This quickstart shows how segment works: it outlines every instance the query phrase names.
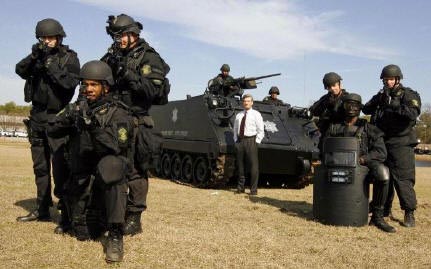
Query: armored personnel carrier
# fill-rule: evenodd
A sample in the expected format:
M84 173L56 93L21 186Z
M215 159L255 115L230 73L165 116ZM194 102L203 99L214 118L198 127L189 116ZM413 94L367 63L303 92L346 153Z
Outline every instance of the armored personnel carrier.
M233 126L236 113L242 110L241 96L244 89L256 89L256 80L278 74L253 78L241 78L229 81L229 85L218 85L212 80L208 82L208 87L203 95L192 97L188 95L186 100L173 101L163 106L153 106L150 112L156 124L152 132L157 136L162 137L161 151L156 170L158 176L175 180L201 187L222 187L235 177L235 145L233 133ZM258 101L254 101L253 109L258 110L262 115L265 127L265 137L259 145L259 159L260 183L287 187L300 188L309 184L312 171L312 162L318 159L317 141L312 139L312 123L307 109L294 107L276 106ZM232 92L226 96L220 95L218 87L231 87Z

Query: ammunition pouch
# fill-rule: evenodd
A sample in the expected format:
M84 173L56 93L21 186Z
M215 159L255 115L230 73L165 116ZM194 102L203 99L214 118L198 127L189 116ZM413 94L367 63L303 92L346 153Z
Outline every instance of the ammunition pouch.
M168 96L170 92L170 84L168 78L164 78L164 79L161 85L159 86L154 86L158 89L158 93L155 97L152 103L156 105L164 105L168 103Z
M160 152L161 142L162 142L162 138L155 135L150 131L150 129L145 127L145 125L140 125L139 130L137 136L137 140L135 152L135 161L139 164L139 168L143 171L145 171L151 168L154 168L154 161L157 157Z

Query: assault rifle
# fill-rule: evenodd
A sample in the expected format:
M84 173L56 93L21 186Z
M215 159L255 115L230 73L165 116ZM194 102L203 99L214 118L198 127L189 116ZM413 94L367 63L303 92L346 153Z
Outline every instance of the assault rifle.
M91 124L91 113L89 110L87 99L85 95L85 86L81 86L75 108L74 115L74 124L78 131L82 130L83 127Z

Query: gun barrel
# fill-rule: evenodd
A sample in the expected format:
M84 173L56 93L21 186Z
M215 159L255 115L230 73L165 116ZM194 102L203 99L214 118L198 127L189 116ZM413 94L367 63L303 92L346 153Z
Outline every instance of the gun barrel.
M258 80L262 79L276 76L280 76L282 74L280 73L273 73L275 74L271 74L257 77L252 77L244 79L247 81L248 80Z

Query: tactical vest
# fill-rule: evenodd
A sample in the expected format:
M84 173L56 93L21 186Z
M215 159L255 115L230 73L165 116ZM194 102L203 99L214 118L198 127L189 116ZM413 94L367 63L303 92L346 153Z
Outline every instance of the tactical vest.
M121 124L127 124L123 123L113 122L112 119L114 115L118 109L120 107L127 111L129 108L120 102L107 102L93 109L92 113L96 119L99 125L102 129L106 128L111 127L119 133L121 129ZM134 141L134 130L130 130L127 134L118 133L119 136L126 135L123 139L119 139L119 143L120 145L121 151L120 155L126 157L130 159L132 158L132 145ZM128 126L124 126L125 130L129 129Z
M72 91L56 91L52 88L61 86L54 86L49 80L45 74L39 74L39 76L32 76L31 78L27 79L24 88L24 97L26 102L33 102L33 106L39 107L41 109L47 109L52 111L57 112L70 102L73 96L74 92ZM51 56L58 58L59 69L63 69L67 63L73 52L69 50L63 45L56 54Z
M379 105L375 113L373 121L377 127L378 127L386 134L384 135L390 137L395 136L399 137L409 135L416 123L416 122L404 117L400 117L398 113L391 108L383 105L393 99L397 101L402 105L407 105L405 98L405 92L407 88L400 88L399 93L394 96L389 96L386 92L382 91L379 94Z
M163 60L157 52L144 41L141 41L138 46L132 49L127 55L127 68L134 71L138 74L150 80L155 88L158 90L157 93L152 102L152 104L161 105L168 103L168 96L170 91L170 87L169 80L165 76L169 73L170 69L169 65ZM135 104L141 102L136 102L135 98L139 98L136 96L132 97L130 92L122 90L122 99L127 105L131 106ZM150 53L156 55L161 62L161 66L156 66L150 62L150 63L143 65L142 60L143 62L144 57Z

